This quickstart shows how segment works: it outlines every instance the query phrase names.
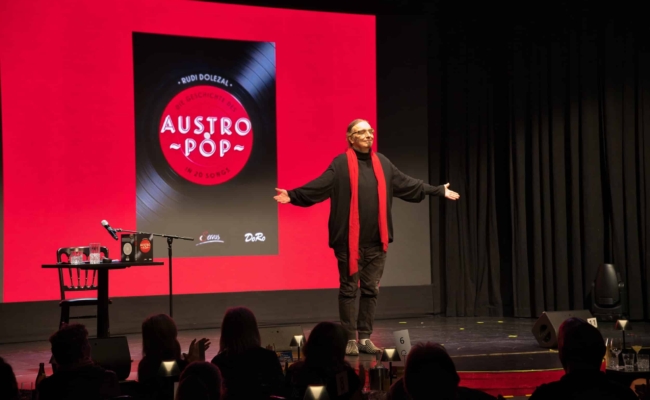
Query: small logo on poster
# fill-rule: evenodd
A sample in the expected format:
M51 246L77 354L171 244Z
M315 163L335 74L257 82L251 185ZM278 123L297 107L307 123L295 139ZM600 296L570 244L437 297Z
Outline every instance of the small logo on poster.
M210 234L206 231L200 235L199 239L199 243L195 245L198 246L211 243L223 243L225 242L221 239L219 234Z
M252 233L246 233L245 236L245 242L256 242L261 241L259 242L264 242L266 239L263 233L259 232L254 234Z
M168 103L161 117L159 125L159 138L162 151L167 161L174 171L187 180L200 185L215 185L223 183L235 177L245 166L250 156L253 143L253 128L248 114L239 100L226 90L215 86L199 85L182 90Z

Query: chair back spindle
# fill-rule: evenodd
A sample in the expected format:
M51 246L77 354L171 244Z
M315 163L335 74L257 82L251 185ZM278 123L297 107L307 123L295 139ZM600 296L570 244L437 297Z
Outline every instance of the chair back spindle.
M76 249L81 250L86 261L89 259L90 249L87 245L80 247L68 247L57 249L57 263L62 266L58 269L59 275L59 279L61 300L66 300L65 293L73 291L95 291L98 289L97 276L97 271L84 269L69 264L71 250L72 251ZM100 252L104 258L109 258L108 249L102 245ZM63 272L67 269L67 273Z

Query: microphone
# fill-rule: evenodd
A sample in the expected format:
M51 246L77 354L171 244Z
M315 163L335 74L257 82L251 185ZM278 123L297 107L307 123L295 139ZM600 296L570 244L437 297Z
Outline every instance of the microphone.
M106 220L102 220L101 223L115 240L118 240L118 237L115 230L112 228Z

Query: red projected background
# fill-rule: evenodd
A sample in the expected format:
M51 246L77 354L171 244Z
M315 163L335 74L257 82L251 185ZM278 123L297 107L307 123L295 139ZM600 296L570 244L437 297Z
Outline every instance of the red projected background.
M58 299L57 272L40 268L41 264L54 262L56 248L99 242L109 247L112 258L119 258L119 247L99 223L104 218L114 227L136 228L136 201L132 32L276 43L277 166L278 187L290 189L303 184L324 172L334 156L345 150L345 127L354 118L367 118L374 126L376 119L375 17L367 16L285 10L183 1L124 0L107 3L93 1L0 1L0 74L2 97L4 200L4 301L10 302ZM288 205L278 207L279 255L226 257L174 258L174 293L194 293L327 288L338 287L338 274L333 253L327 246L328 203L305 209ZM111 273L111 296L159 295L167 292L167 266L134 268ZM260 193L249 193L273 201L274 187ZM195 245L191 242L175 242L174 247ZM164 240L158 239L156 246L166 247ZM220 204L215 199L215 213Z

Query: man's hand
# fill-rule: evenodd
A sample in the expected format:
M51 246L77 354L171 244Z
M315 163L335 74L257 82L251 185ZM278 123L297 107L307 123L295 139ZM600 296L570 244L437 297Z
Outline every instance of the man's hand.
M451 183L448 183L444 185L445 189L445 196L447 199L454 200L458 200L460 197L460 195L456 192L449 190L448 188L450 184Z
M288 194L287 190L276 188L275 189L278 193L274 198L278 203L285 204L290 203L290 198Z

